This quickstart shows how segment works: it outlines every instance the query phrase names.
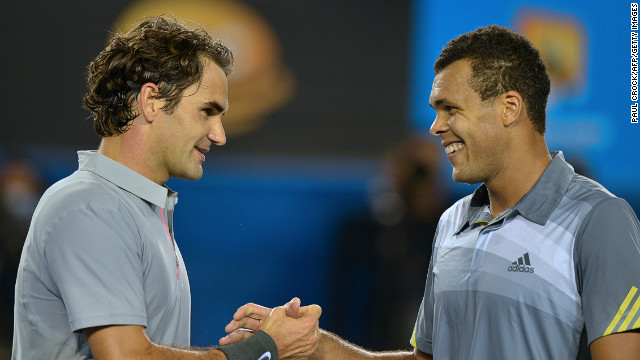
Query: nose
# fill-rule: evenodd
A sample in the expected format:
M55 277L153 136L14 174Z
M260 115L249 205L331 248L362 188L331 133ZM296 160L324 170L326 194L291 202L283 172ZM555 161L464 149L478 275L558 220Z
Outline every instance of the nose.
M218 116L212 123L210 130L207 137L215 144L218 146L223 146L226 142L226 138L225 131L221 120Z
M431 135L436 136L440 136L448 131L449 131L449 126L446 115L437 112L436 117L433 122L431 126L429 131Z

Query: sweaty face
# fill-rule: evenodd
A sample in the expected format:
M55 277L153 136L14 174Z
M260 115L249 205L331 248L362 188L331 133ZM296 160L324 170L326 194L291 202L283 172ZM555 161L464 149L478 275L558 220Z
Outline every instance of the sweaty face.
M222 123L222 116L228 108L228 87L226 75L221 68L211 61L204 60L205 70L201 81L192 85L184 90L182 99L170 114L165 113L159 118L160 124L159 137L156 142L158 148L155 158L158 162L157 167L163 178L173 177L194 180L200 179L203 173L202 164L205 160L205 153L209 151L212 145L225 145L226 139Z
M507 150L504 135L501 131L500 120L493 101L482 102L480 95L469 86L469 80L472 74L470 63L466 60L459 60L446 67L435 76L429 102L436 112L436 117L430 129L432 135L440 137L449 161L453 167L452 177L456 182L473 184L483 182L489 182L501 172Z

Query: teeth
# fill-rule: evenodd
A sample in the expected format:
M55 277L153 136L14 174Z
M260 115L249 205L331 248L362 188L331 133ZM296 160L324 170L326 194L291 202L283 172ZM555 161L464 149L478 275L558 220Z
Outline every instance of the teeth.
M465 144L461 143L455 143L448 145L445 149L445 151L447 155L457 151L463 148Z

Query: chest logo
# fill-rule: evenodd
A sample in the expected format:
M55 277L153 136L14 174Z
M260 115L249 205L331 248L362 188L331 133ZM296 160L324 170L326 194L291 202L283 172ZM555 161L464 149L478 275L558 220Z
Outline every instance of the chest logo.
M510 272L534 273L534 268L531 264L530 260L529 255L528 253L525 253L510 265L507 270Z

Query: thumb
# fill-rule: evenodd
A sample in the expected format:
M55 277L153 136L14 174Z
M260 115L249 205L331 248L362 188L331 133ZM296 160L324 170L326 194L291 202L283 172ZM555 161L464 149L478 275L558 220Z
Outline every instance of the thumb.
M299 298L295 297L291 300L291 301L284 305L284 307L286 311L287 316L296 319L302 316L302 311L300 310L300 306L301 302Z

